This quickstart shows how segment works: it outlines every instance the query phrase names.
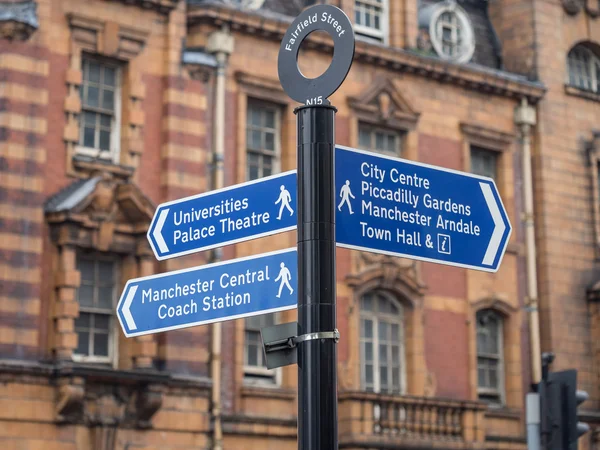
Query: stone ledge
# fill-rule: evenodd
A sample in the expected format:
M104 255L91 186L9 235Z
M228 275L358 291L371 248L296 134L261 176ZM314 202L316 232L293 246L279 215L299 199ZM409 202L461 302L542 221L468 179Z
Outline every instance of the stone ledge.
M296 392L291 389L287 389L276 386L270 387L266 386L250 385L242 385L241 392L241 397L266 397L276 399L288 400L293 401L296 396Z
M589 100L600 102L600 94L589 91L584 90L570 85L565 85L565 94L575 96Z

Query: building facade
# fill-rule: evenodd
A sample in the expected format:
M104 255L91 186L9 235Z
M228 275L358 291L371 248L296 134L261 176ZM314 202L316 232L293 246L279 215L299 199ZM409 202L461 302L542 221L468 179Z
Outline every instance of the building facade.
M0 1L0 387L0 441L6 449L296 449L296 366L266 370L259 329L270 324L295 320L295 311L126 339L114 315L116 302L127 279L295 246L296 234L292 232L158 263L145 237L156 204L296 168L294 102L283 92L277 77L277 55L283 35L294 17L313 2L301 0L55 0ZM340 448L525 449L524 396L539 376L539 350L557 352L556 366L579 368L580 386L591 394L585 416L594 429L599 424L600 311L596 262L600 232L595 120L599 116L600 31L594 2L525 1L335 0L353 21L357 38L354 64L343 86L329 99L336 108L337 143L494 178L514 229L499 271L492 274L342 249L337 250L339 413ZM305 43L298 63L306 76L318 76L331 61L332 45L328 37L315 33ZM598 448L596 433L588 433L580 448Z

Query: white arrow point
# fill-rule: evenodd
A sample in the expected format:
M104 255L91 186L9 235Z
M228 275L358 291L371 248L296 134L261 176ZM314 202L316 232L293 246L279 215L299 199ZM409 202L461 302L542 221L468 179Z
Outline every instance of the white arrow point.
M506 228L496 200L489 184L480 182L480 186L494 222L495 227L482 262L482 264L488 265L492 265L499 249L503 234Z
M138 288L138 286L131 287L123 304L122 311L124 317L128 327L132 331L137 330L137 326L134 320L130 310L131 305L134 297Z
M169 252L169 250L163 237L161 233L163 227L167 217L169 210L169 208L162 210L157 221L155 228L152 234L158 246L161 253Z

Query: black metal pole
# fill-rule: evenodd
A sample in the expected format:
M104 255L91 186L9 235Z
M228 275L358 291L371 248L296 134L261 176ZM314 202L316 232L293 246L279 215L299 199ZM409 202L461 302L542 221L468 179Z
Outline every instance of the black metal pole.
M298 210L297 240L298 260L298 309L299 335L322 332L332 332L336 329L335 230L334 155L335 139L335 118L336 108L328 105L298 107L294 112L297 116ZM306 340L298 344L298 450L338 450L337 421L337 353L334 338Z

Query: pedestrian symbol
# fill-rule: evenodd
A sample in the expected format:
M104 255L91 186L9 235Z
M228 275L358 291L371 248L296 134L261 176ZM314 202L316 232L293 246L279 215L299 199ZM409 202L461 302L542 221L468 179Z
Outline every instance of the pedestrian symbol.
M345 202L348 206L348 207L350 214L354 214L352 210L351 204L349 198L355 199L355 197L352 193L350 189L350 181L346 180L345 184L342 187L340 191L340 196L342 199L338 206L338 210L341 211L342 206Z
M281 280L278 293L275 297L279 298L281 297L281 293L285 284L289 290L291 295L294 291L289 282L291 279L291 274L289 270L282 261L280 267L281 269L277 277L274 281L277 282Z
M275 203L276 205L281 203L277 219L280 220L285 206L289 212L291 217L294 212L290 205L291 197L289 192L284 185L280 185L280 193L279 197Z

